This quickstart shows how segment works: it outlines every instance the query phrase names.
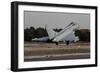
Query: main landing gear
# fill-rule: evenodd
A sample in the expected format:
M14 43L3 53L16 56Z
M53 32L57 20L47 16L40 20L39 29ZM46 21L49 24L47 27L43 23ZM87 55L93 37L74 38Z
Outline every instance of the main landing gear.
M69 45L69 41L66 41L66 45Z
M56 43L57 46L58 44L58 42L54 42Z

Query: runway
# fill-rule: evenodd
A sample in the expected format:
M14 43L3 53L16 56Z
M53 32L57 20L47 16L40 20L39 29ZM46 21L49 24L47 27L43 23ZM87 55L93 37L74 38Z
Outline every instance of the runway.
M90 58L90 54L88 53L75 53L77 54L73 53L75 54L70 54L56 55L51 55L37 56L27 56L23 59L26 61L41 61L54 60L63 60L67 59L65 60L78 59L85 59Z
M56 45L53 43L26 43L24 46L24 60L25 62L34 61L40 61L55 60L63 60L67 59L65 60L76 59L85 59L90 58L90 47L89 43L74 43L67 46L66 44L62 43L58 45Z

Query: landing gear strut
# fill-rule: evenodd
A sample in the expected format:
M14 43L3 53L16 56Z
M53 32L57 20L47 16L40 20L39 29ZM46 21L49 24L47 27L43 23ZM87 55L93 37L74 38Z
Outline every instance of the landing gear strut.
M58 42L54 42L56 43L57 46L58 44Z
M69 41L66 41L66 45L69 45Z

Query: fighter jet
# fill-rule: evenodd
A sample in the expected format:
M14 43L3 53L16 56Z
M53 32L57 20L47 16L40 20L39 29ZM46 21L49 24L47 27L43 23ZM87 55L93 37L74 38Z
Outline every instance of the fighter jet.
M72 22L64 28L59 32L54 31L53 28L52 28L48 25L45 26L48 34L48 37L45 37L32 39L34 42L34 40L43 41L48 41L48 40L57 44L56 45L58 45L58 43L62 41L62 42L66 42L67 46L69 43L70 42L75 42L79 40L79 37L75 35L75 31L79 29L79 25L73 22Z

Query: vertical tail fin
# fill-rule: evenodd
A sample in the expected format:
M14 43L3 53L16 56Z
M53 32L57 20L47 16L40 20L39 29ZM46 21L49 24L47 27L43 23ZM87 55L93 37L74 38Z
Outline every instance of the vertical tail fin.
M56 34L56 32L52 30L54 29L50 28L50 26L46 25L45 25L47 32L49 36L49 39L53 39Z

